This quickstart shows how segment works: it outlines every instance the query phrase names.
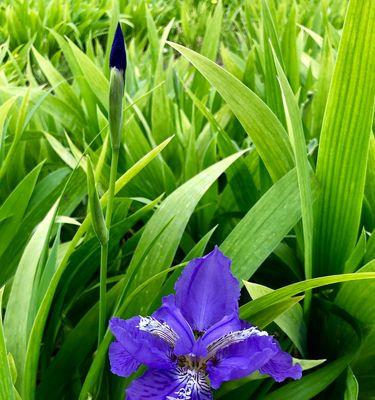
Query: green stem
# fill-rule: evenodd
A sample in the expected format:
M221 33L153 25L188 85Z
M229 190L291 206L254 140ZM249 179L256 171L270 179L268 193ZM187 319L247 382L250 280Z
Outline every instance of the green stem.
M106 243L101 245L101 254L100 277L100 288L99 311L98 347L99 346L104 336L106 329L106 323L107 311L106 300L107 278L108 251L109 247L109 241ZM113 209L113 203L115 195L115 187L117 172L119 153L119 148L112 148L111 166L110 173L107 206L105 218L106 226L110 233L110 229Z
M109 231L110 228L113 208L113 202L115 195L115 186L117 174L118 161L119 157L119 149L112 149L112 155L111 164L110 177L108 195L108 199L106 213L106 226Z
M108 242L101 246L101 253L100 276L100 289L99 312L99 318L98 341L98 348L103 338L106 328L106 302L107 304L106 297L107 273L108 251Z

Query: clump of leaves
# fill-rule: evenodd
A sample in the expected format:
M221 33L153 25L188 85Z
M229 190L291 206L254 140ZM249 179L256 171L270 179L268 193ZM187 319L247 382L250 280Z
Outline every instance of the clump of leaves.
M104 213L108 205L111 161L109 131L110 47L119 19L124 29L128 58L121 136L108 247L108 277L105 284L107 317L129 318L135 315L150 315L160 307L162 297L171 293L185 263L210 251L216 244L232 261L232 273L241 282L240 317L273 334L304 370L302 380L280 383L253 375L225 384L213 394L215 398L297 399L326 398L371 399L374 395L374 333L375 309L370 300L374 297L375 143L372 131L375 84L374 37L375 3L371 0L312 2L283 0L198 2L132 2L70 2L3 2L0 6L0 61L0 281L4 319L0 325L0 396L9 399L121 399L135 377L118 378L108 371L108 348L114 337L108 329L98 348L100 246L91 222L86 181L89 173ZM92 171L88 169L86 154L91 158Z

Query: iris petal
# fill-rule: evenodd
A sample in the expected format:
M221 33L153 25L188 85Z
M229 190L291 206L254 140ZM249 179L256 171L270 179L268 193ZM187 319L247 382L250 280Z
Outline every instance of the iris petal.
M119 356L121 352L121 346L123 351L122 354L126 356L127 362L131 363L134 367L141 363L153 368L171 368L174 364L171 358L171 349L169 345L158 337L153 335L148 332L141 331L139 328L140 317L134 317L128 320L123 320L119 318L112 318L109 323L110 329L117 340L115 348L109 354L111 369L118 372L127 374L131 371L125 371Z
M178 355L187 354L191 353L195 342L194 334L189 324L184 317L181 312L176 305L174 295L170 295L163 298L162 306L153 314L154 318L165 323L177 334L178 338L176 341L174 349L174 354Z
M131 355L121 343L115 341L110 344L109 350L109 357L111 369L111 372L119 376L128 377L138 369L141 363Z
M217 353L215 359L209 361L207 365L207 369L210 379L212 387L216 389L220 387L223 382L235 379L239 379L247 376L264 366L278 350L271 336L265 335L252 335L247 339L235 344L226 347Z
M238 312L238 301L240 294L240 289L238 281L232 274L230 270L231 260L223 255L216 246L215 249L205 257L194 259L186 266L175 286L176 296L176 304L194 330L204 332L227 315Z
M282 351L278 343L274 341L278 351L260 370L261 373L269 375L277 382L281 382L288 378L299 379L302 377L302 367L298 364L293 365L293 360L290 354Z
M147 371L144 375L132 382L126 393L128 400L181 400L185 399L194 400L209 400L213 399L211 391L204 374L180 368L170 370L156 370L152 369Z
M242 326L242 321L239 320L237 312L229 316L225 316L218 322L213 325L205 332L203 336L198 339L194 347L193 353L197 356L204 357L207 355L207 349L210 344L216 340L228 334L228 333L240 330Z

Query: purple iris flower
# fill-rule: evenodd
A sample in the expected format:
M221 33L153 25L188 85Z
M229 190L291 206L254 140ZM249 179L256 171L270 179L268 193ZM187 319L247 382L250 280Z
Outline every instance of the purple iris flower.
M212 389L218 389L223 382L245 377L256 371L270 376L279 383L287 378L299 379L303 375L300 364L293 365L292 357L281 349L279 344L273 337L240 319L238 303L240 292L239 282L232 274L230 268L231 260L224 256L216 246L213 251L204 257L192 260L185 268L175 286L176 295L170 295L163 298L162 305L152 316L146 317L137 316L126 320L115 318L110 319L110 328L116 339L110 346L109 355L112 373L127 378L143 364L149 368L140 378L133 381L126 392L126 400L180 400L184 399L197 400L208 400L213 398Z

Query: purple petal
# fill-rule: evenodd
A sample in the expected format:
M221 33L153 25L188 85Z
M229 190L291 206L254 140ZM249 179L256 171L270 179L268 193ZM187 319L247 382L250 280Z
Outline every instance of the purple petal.
M235 379L239 379L249 375L265 365L277 351L277 347L270 336L262 334L260 335L256 334L251 336L242 342L231 345L218 352L213 360L208 362L207 369L210 379L212 387L216 389L220 387L223 382Z
M281 382L288 378L296 379L300 379L302 376L302 367L298 364L293 365L293 360L291 356L287 352L282 351L278 343L274 340L275 343L279 351L260 369L260 373L269 375L277 382Z
M169 345L159 338L147 332L142 331L138 328L140 317L134 317L127 320L123 320L119 318L111 318L109 326L116 339L118 344L121 345L126 353L123 353L129 363L132 357L132 366L141 363L153 368L171 368L174 364L171 359L171 349ZM123 364L125 361L120 361L120 347L115 345L115 350L109 353L111 367L113 371L123 371Z
M111 369L111 372L117 375L124 377L128 377L138 369L141 363L133 357L124 347L121 343L116 341L110 344L109 351L109 357Z
M186 399L197 400L213 400L210 388L205 376L201 373L185 370L179 368L172 370L149 370L141 377L132 382L126 393L126 400L171 400Z
M240 321L238 317L238 313L237 312L229 316L225 316L218 322L213 325L206 331L202 337L198 339L194 347L193 353L197 356L205 357L207 354L207 348L211 343L220 338L231 332L237 331L241 329L242 325L242 321Z
M217 246L213 251L204 257L193 259L185 268L175 285L176 297L176 303L193 329L198 331L203 332L219 321L225 316L238 312L238 302L240 294L240 289L238 281L232 274L230 270L231 260L223 255Z
M195 342L194 334L189 324L184 317L181 312L176 305L175 299L175 295L170 295L163 298L162 305L153 315L153 317L160 321L164 322L177 334L178 338L175 344L174 354L179 355L187 354L191 353Z

